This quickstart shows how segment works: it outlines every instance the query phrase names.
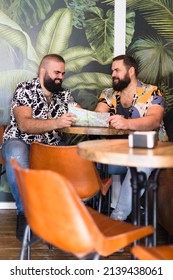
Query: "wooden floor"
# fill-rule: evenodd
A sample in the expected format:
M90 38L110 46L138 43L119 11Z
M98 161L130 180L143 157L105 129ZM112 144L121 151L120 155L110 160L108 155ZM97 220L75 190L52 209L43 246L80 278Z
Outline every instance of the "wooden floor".
M0 260L18 260L20 252L21 242L17 240L15 236L16 224L16 215L15 210L0 210ZM31 255L31 260L63 260L65 259L70 260L74 260L77 258L72 255L68 253L63 252L57 248L49 249L47 244L42 242L38 242L38 243L32 246ZM100 259L113 260L130 260L131 258L130 250L130 246L126 247L123 253L116 253L106 258L102 258ZM159 226L158 237L158 244L166 244L167 240L167 236L163 229Z

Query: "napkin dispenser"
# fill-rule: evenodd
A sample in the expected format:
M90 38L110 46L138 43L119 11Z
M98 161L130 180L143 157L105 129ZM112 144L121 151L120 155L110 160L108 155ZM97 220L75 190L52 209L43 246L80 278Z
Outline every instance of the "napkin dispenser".
M157 135L156 131L137 131L130 133L128 138L129 142L129 147L136 148L154 148L157 144Z

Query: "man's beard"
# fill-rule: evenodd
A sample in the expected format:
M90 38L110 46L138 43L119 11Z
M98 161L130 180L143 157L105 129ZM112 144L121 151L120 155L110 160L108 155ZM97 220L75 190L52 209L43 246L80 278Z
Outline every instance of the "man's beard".
M117 91L121 91L127 87L131 81L129 76L127 73L124 78L125 79L121 79L121 81L118 77L117 80L118 78L118 83L115 83L113 78L113 89Z
M53 80L54 79L51 79L49 75L46 72L44 79L43 84L44 82L44 87L50 92L54 94L58 94L61 89L62 91L62 80L57 78ZM54 81L58 80L61 82L58 84Z

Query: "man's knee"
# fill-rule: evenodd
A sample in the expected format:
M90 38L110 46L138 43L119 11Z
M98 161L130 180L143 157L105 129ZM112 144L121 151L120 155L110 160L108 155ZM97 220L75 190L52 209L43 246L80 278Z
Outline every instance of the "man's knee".
M28 149L27 144L23 141L16 139L10 139L9 141L8 139L3 148L3 156L7 162L11 157L18 159L19 161L21 157L25 157L28 156Z

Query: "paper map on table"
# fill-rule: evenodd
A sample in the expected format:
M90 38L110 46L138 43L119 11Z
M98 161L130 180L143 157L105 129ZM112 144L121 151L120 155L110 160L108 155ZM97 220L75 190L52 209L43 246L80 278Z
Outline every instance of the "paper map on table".
M77 126L86 126L103 127L107 127L109 126L109 122L108 124L107 121L110 115L110 113L95 112L84 109L81 109L73 106L69 106L68 108L68 112L70 112L76 115L76 123L72 125Z

